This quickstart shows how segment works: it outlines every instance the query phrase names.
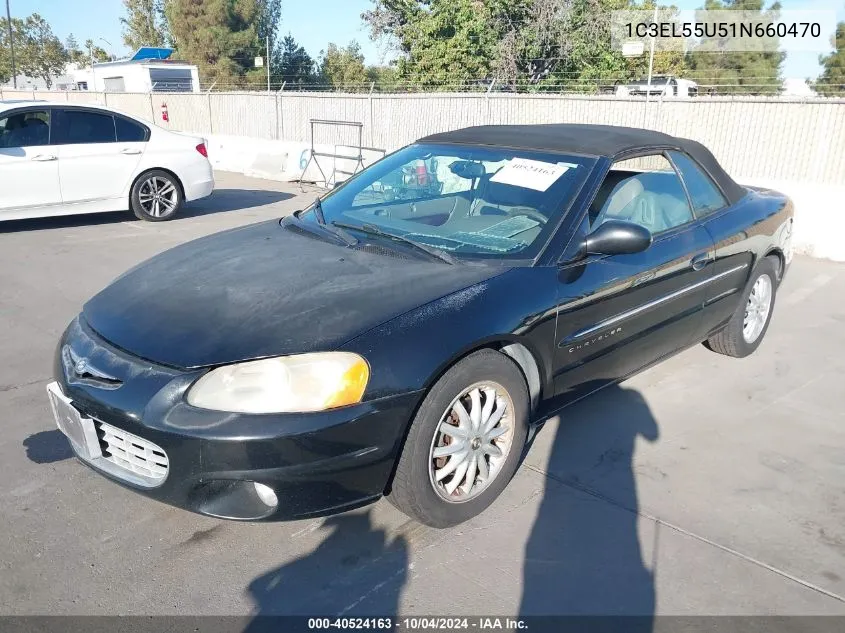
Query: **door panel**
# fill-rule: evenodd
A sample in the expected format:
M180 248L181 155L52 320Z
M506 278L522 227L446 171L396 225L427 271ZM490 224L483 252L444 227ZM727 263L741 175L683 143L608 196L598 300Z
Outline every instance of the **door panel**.
M50 134L51 120L49 108L20 108L0 115L0 212L21 208L33 208L60 204L61 198L56 147L50 145Z
M119 198L123 196L141 159L146 143L142 141L118 142L114 116L110 112L75 108L60 110L57 123L59 174L62 197L65 203L76 203Z
M753 264L753 251L758 247L756 234L760 231L760 223L751 224L755 210L747 199L706 219L704 225L715 241L717 258L715 268L718 278L708 290L700 336L702 340L709 334L726 323L737 308L738 302L749 278ZM763 233L771 228L767 226Z
M577 398L596 388L625 376L667 354L689 345L700 324L706 288L713 274L714 246L708 232L697 223L676 229L659 239L642 253L604 257L563 268L558 275L559 289L555 366L555 393L564 399Z
M58 162L56 158L56 148L48 146L38 147L0 148L0 181L2 188L0 195L0 211L16 208L30 208L60 204L61 200L59 181Z
M98 143L60 146L58 153L62 197L65 203L70 203L117 198L123 195L132 178L140 161L144 147L144 143Z

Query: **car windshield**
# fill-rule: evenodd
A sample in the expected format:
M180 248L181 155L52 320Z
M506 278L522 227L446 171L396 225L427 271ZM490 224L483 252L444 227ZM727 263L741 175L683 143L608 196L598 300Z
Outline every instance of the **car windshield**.
M489 258L532 258L540 251L574 197L595 162L595 158L509 149L454 145L415 144L388 156L349 180L322 199L321 209L326 222L347 229L360 227L368 236L391 235L458 256ZM301 217L307 222L318 222L313 209Z

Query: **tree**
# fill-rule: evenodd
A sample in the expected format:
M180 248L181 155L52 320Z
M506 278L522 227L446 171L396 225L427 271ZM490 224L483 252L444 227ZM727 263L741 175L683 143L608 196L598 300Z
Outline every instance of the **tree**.
M93 40L89 39L85 41L85 50L83 51L86 63L106 62L111 60L111 56L102 48L94 44Z
M398 89L400 85L400 81L398 77L397 69L393 66L368 66L366 69L367 80L373 84L375 89L382 91L394 91Z
M88 63L88 53L84 51L80 48L74 35L72 33L66 38L65 45L69 61L78 65L79 66L83 66Z
M831 54L820 56L819 61L822 66L823 70L814 86L815 90L821 94L829 96L845 96L845 22L839 22L831 42L835 49Z
M119 19L123 25L123 40L126 46L134 50L144 46L162 47L166 45L168 41L166 20L164 14L164 0L122 0L127 16Z
M689 77L698 81L704 91L713 94L777 94L781 87L781 68L786 54L778 51L778 38L773 38L766 43L766 50L760 51L732 52L699 52L694 50L687 55L687 62L690 70ZM761 0L705 0L705 10L732 10L755 11L760 13L760 22L775 21L781 7L778 1L765 10ZM718 41L704 38L699 48L717 48Z
M529 0L417 0L374 0L372 9L363 13L362 18L370 27L371 37L378 39L386 38L392 41L402 54L397 63L397 74L408 81L421 86L443 86L484 79L491 75L498 42L506 34L508 23L519 22Z
M642 5L623 0L373 0L373 8L362 14L373 38L390 42L400 53L396 73L402 79L424 87L460 88L467 86L487 87L493 80L512 89L555 90L590 92L597 90L600 84L641 74L642 60L626 60L619 51L611 49L610 18L612 10L631 8L645 9L653 6L653 0L646 0ZM682 53L662 53L656 57L655 71L679 73L685 61Z
M353 40L347 47L339 47L333 43L329 44L326 51L321 51L320 72L322 81L337 89L344 89L348 90L361 89L367 80L363 54L360 51L360 45Z
M12 76L10 45L8 39L8 23L5 17L0 18L0 83L5 83L11 80ZM23 74L20 57L20 51L22 51L26 43L26 38L24 21L13 17L11 20L12 31L16 60L16 74Z
M24 45L16 57L19 61L21 72L30 76L42 79L45 83L48 89L52 86L54 76L63 74L65 66L68 61L68 55L62 43L53 33L49 24L36 12L24 20Z
M265 42L261 40L261 33L272 35L276 32L280 13L278 0L166 0L164 9L172 38L181 58L197 65L202 79L206 82L216 82L222 87L242 87L248 84L250 79L257 80L263 75L262 69L254 69L254 57L264 55Z
M290 33L283 38L279 51L280 61L273 74L279 76L282 81L293 87L300 87L315 82L314 62L302 46L295 41Z

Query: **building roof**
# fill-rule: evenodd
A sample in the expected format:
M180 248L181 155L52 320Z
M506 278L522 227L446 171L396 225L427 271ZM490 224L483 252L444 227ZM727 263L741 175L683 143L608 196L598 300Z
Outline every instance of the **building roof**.
M476 126L425 136L418 142L495 146L586 155L614 159L629 152L654 149L677 149L685 152L703 167L717 183L731 204L742 197L748 192L731 179L708 149L696 141L675 137L658 131L618 126L579 124L537 124L527 125Z
M160 60L169 59L172 55L175 49L163 47L141 47L129 58L134 61L152 59Z

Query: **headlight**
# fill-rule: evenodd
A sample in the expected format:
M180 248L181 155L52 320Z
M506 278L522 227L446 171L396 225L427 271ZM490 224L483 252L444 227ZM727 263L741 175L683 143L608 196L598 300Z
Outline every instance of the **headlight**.
M327 352L270 358L234 364L214 369L197 380L187 393L187 402L196 407L222 411L246 413L272 413L320 411L360 402L369 378L369 366L361 356L347 352Z

